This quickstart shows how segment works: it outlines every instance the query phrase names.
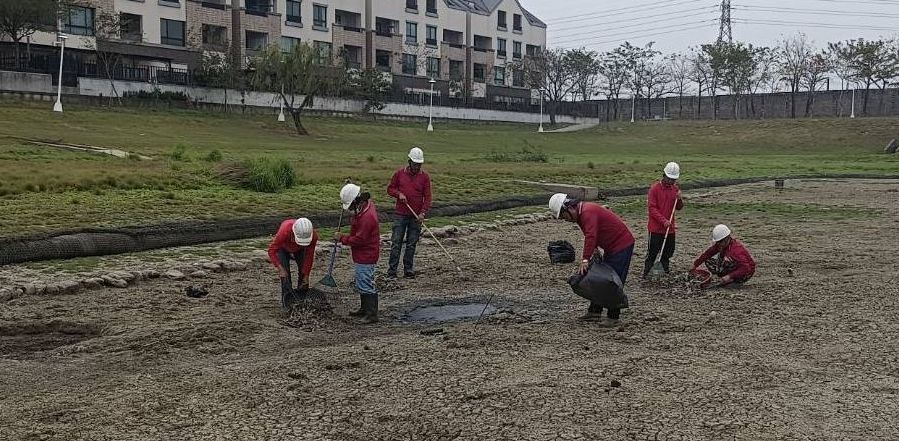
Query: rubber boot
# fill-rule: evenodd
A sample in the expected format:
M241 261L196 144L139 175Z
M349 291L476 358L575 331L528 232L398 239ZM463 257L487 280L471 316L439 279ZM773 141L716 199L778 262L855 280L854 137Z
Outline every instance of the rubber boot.
M364 296L360 294L360 307L357 311L349 313L349 316L354 317L362 317L366 314L365 305L365 296Z
M378 322L378 295L363 295L363 309L365 310L365 314L361 321L362 324L373 324Z
M591 302L587 312L584 316L580 317L579 320L584 321L597 321L601 319L601 315L603 308L601 305Z

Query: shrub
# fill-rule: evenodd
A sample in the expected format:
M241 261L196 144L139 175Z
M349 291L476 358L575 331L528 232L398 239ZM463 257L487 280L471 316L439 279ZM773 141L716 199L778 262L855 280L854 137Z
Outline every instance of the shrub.
M297 181L296 173L291 163L286 159L259 158L239 163L229 163L219 168L217 172L220 179L229 184L238 187L250 189L258 192L275 193L294 186Z
M522 148L520 151L511 153L494 151L488 154L485 159L490 162L496 162L500 163L507 162L532 162L547 163L549 160L549 155L536 147L527 146Z
M169 155L172 160L179 161L189 161L188 146L183 144L177 144Z
M137 154L132 153L128 153L127 155L127 159L134 161L141 161L141 156Z
M587 168L590 169L595 169L595 164L591 161L590 160L587 164Z
M372 163L375 161L375 157L372 155L370 155L366 157L367 162Z
M212 162L217 162L222 161L223 157L222 153L218 150L217 149L209 152L204 158L205 161Z

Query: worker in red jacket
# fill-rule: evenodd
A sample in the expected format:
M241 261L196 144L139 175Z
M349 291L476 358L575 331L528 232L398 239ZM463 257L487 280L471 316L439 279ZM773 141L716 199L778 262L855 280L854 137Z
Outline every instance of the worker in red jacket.
M626 282L634 249L635 239L628 227L617 215L607 208L595 203L583 202L560 193L551 197L549 207L555 217L578 224L584 235L584 248L581 261L578 269L581 274L586 273L594 256L601 252L603 262L610 266L618 275L622 283ZM603 306L592 302L584 319L597 319L601 317ZM620 318L620 310L609 308L607 314L613 325Z
M297 291L303 295L309 288L309 280L315 256L315 250L319 237L310 220L306 218L290 219L283 221L268 248L268 254L271 262L277 269L281 283L282 299L282 307L288 310L294 294L289 261L294 260L297 265Z
M401 254L405 243L405 252L403 256L404 278L414 278L416 274L414 267L415 250L421 234L422 225L431 206L432 198L430 176L421 168L424 161L423 151L416 147L411 149L408 155L408 165L394 173L387 190L388 194L396 199L394 219L391 241L392 243L387 278L396 278Z
M670 260L674 253L676 244L676 221L674 217L674 211L683 209L684 205L677 182L680 176L680 168L678 163L670 162L665 166L663 177L650 188L647 199L649 239L648 250L644 264L643 278L646 279L660 252L661 256L660 262L666 274L670 271Z
M363 193L358 185L348 184L343 187L340 196L344 209L352 212L353 216L349 235L344 235L339 232L335 233L335 239L350 247L353 261L355 266L355 289L360 295L360 309L349 315L363 318L362 323L376 323L378 319L378 292L375 285L375 268L379 259L380 245L380 234L378 216L375 205L371 200L368 192Z
M732 231L725 225L716 225L712 232L713 245L694 261L691 273L704 263L710 273L720 277L719 286L725 286L745 283L754 275L757 264L742 242L732 237Z

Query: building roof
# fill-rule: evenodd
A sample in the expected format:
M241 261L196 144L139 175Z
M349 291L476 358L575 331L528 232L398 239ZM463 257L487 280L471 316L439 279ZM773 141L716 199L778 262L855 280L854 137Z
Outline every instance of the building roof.
M491 15L499 6L503 0L444 0L447 6L453 9L484 15ZM531 25L543 28L547 28L546 24L524 8L518 0L514 0L522 10L525 17Z

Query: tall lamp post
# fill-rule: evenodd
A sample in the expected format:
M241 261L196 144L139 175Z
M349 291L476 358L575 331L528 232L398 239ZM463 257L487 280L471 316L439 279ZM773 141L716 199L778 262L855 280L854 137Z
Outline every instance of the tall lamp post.
M433 123L433 101L435 90L434 91L436 81L433 77L429 81L431 89L430 90L429 118L429 123L427 129L428 132L434 132Z
M854 118L856 117L855 112L855 104L856 98L855 100L857 84L853 83L852 95L851 112L850 118Z
M543 105L544 97L544 91L541 87L541 89L539 89L540 95L540 121L538 129L538 133L544 133L543 121L544 119L544 109Z
M63 67L64 55L65 44L68 36L63 34L57 34L57 44L59 44L61 49L60 52L59 68L58 81L57 99L54 105L53 112L63 112L63 107L61 101L61 95Z

